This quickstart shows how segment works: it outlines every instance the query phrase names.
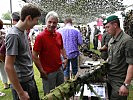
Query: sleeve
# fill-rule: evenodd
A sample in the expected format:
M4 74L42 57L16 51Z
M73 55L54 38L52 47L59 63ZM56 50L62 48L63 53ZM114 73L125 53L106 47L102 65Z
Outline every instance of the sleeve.
M133 39L130 39L130 40L126 42L125 48L126 62L129 64L133 64Z
M6 46L6 55L18 55L18 48L19 44L18 46L19 41L18 36L14 34L10 34L6 36L6 44L5 42Z
M37 35L37 37L36 37L33 49L34 51L39 52L41 51L42 45L41 35Z
M80 45L84 44L83 43L82 37L80 32L78 30L78 44Z

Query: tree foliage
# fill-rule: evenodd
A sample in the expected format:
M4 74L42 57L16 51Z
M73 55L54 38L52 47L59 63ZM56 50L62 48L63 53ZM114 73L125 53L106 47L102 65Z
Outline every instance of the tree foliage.
M2 14L2 19L7 20L11 20L11 15L9 11L7 12Z
M59 14L59 16L63 19L67 17L72 17L72 19L73 19L77 22L87 22L85 21L89 22L95 19L96 18L100 17L103 14L107 14L114 13L116 11L124 10L125 8L125 7L121 1L119 0L24 0L29 3L34 3L32 4L36 5L41 8L44 12L55 11Z

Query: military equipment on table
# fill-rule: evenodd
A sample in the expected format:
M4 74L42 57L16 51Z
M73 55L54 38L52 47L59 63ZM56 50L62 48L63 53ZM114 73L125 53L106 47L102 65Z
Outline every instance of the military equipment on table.
M57 87L49 93L49 94L42 98L42 100L62 100L66 99L64 100L70 100L68 99L76 94L76 92L80 91L81 86L82 87L81 91L80 100L83 96L84 84L88 84L87 85L92 92L94 92L95 95L99 97L99 100L101 100L99 96L97 94L93 89L90 84L91 83L96 81L97 80L98 80L104 76L105 76L107 68L107 64L106 63L102 63L100 64L96 66L95 66L88 71L88 72L83 75L77 77L77 79L69 80L65 82L59 86Z
M81 70L82 69L89 68L89 70L92 66L93 67L95 66L91 64L89 65L80 65Z
M93 51L83 48L79 50L86 56L93 59L93 61L98 61L96 60L100 59L100 56Z

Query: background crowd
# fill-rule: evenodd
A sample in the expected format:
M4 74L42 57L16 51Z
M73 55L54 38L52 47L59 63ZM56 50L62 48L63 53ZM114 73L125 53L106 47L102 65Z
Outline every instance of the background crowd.
M103 35L99 28L94 24L94 31L90 28L89 24L84 27L78 26L74 26L72 19L68 17L64 21L64 27L57 27L59 19L59 17L57 13L53 11L48 12L46 16L45 21L46 26L41 31L39 34L35 35L34 30L31 34L31 37L29 37L30 31L34 26L38 24L38 21L41 15L41 10L32 4L28 4L23 7L20 14L16 12L12 14L13 22L14 26L8 29L7 33L0 32L0 69L1 79L4 85L5 89L11 88L13 97L14 100L40 100L37 86L34 78L33 65L33 61L37 68L40 73L42 80L44 95L48 94L51 90L63 83L71 78L75 78L79 68L78 64L78 60L80 53L79 47L83 45L86 41L87 48L89 51L90 47L91 34L93 37L93 42L94 50L99 50L101 53L101 58L108 62L108 68L107 75L108 83L107 81L108 89L108 95L110 100L126 100L129 93L129 86L131 82L133 75L133 39L120 28L120 22L118 16L113 15L106 18L103 23L104 29ZM4 28L3 27L3 23L0 19L0 29ZM70 76L70 69L72 69L72 76ZM4 96L4 93L0 92L0 96ZM99 43L101 43L101 47L97 47ZM10 86L8 83L8 77L10 81ZM102 38L101 39L101 34L102 34Z

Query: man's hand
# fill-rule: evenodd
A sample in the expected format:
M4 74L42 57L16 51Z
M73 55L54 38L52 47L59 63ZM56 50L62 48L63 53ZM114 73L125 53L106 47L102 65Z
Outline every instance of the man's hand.
M65 70L67 65L68 59L66 59L68 58L64 59L62 63L64 66L63 70Z
M33 53L33 60L40 73L40 77L46 79L47 81L48 76L47 78L47 74L43 69L41 65L41 63L39 59L39 52L33 51L32 55Z
M19 94L19 96L20 100L30 100L30 98L27 92L25 90L23 94Z
M46 79L47 81L48 78L47 73L42 69L40 72L40 77Z
M119 95L124 96L128 96L129 92L129 90L123 85L122 85L119 90Z
M98 37L99 34L96 34L95 37Z

